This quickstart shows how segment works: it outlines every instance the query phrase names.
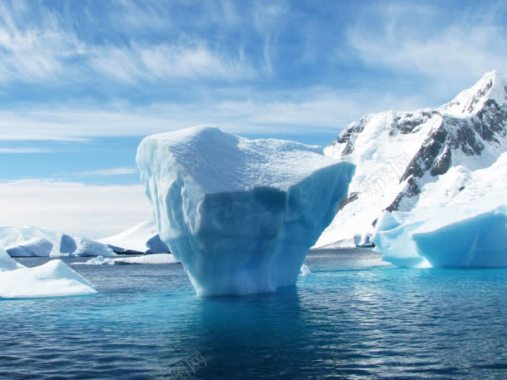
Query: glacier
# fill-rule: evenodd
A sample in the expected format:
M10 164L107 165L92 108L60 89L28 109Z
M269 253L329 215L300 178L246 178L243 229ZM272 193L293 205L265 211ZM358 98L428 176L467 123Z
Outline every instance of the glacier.
M307 252L334 217L338 204L346 194L354 171L354 165L324 157L320 148L294 142L272 139L247 139L209 127L195 127L146 137L139 146L136 159L147 194L152 204L160 237L177 259L181 261L198 295L237 295L277 291L279 287L295 285Z
M399 266L468 267L507 267L507 200L506 196L507 170L507 152L504 152L492 166L483 169L472 171L460 166L453 168L433 182L425 185L416 206L409 212L387 212L379 219L374 237L377 251L383 254L384 260Z
M20 298L53 297L91 294L96 293L90 282L74 271L60 260L52 260L42 265L30 268L26 267L12 259L4 249L0 248L0 298Z

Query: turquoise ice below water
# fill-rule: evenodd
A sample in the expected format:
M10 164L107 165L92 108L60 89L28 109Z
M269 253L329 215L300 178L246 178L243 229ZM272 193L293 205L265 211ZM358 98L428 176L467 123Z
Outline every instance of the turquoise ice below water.
M54 378L77 379L214 379L229 380L252 379L423 378L506 378L507 372L507 269L472 270L450 269L402 269L378 266L379 258L373 253L328 251L308 254L307 262L313 273L300 279L297 287L277 293L243 297L197 298L180 265L140 266L73 266L95 284L100 293L91 296L26 300L4 300L0 302L0 379L46 379ZM34 265L41 259L24 259L23 264Z

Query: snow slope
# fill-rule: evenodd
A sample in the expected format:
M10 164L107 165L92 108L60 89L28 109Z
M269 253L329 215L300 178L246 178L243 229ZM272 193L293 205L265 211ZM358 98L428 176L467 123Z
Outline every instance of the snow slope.
M350 185L347 199L340 205L340 211L318 240L315 247L323 247L352 241L354 235L372 235L378 219L385 210L391 211L410 212L420 201L427 202L432 207L436 207L431 199L432 185L438 181L438 185L457 190L470 172L491 166L507 148L507 78L502 74L494 71L485 74L473 87L460 93L455 99L437 109L424 109L408 112L388 111L369 115L347 127L334 143L325 148L325 154L336 159L349 161L356 165L356 173ZM440 182L440 177L450 172L453 173Z
M322 155L317 148L293 142L270 139L250 140L227 133L215 128L190 128L144 138L138 149L137 160L147 192L153 206L161 239L166 243L177 259L181 261L197 293L201 295L243 294L275 291L280 287L295 284L307 252L333 217L337 205L346 192L355 167L349 163L338 163Z
M130 250L145 253L143 252L156 253L165 253L170 252L168 248L158 237L158 232L156 224L154 220L150 220L141 223L131 228L116 235L104 238L100 240L102 243L127 250Z
M0 298L23 298L64 296L90 294L96 293L89 282L73 270L60 260L52 260L42 265L32 268L28 268L18 263L8 255L6 251L0 248Z
M40 257L85 256L93 256L98 255L109 256L113 256L114 252L106 245L86 238L74 237L66 234L49 231L33 227L26 227L22 228L14 227L0 227L0 247L4 248L12 257L31 257L36 256Z

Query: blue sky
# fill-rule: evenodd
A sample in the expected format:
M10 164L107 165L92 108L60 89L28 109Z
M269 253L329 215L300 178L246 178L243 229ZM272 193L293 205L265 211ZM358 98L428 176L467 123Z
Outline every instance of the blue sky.
M471 85L486 71L496 69L507 71L507 5L502 1L269 1L190 1L115 1L99 0L77 1L33 1L13 0L0 2L0 194L2 207L22 203L9 188L20 183L40 196L47 217L32 221L29 208L23 213L13 206L0 219L0 224L39 224L60 229L62 216L68 217L69 207L48 195L69 190L69 184L89 186L89 192L111 190L108 196L115 197L116 186L124 186L139 194L138 175L134 167L135 148L144 135L200 124L215 125L242 135L254 137L284 137L314 144L326 144L347 124L367 113L385 110L436 106L450 100L458 91ZM86 225L93 223L92 213L83 210L79 217L84 222L64 226L84 234L101 235L99 230L91 231ZM105 229L104 233L119 229L127 224L125 220ZM129 219L145 217L148 213L143 209ZM145 207L144 199L139 201L139 210ZM101 210L96 217L112 210Z

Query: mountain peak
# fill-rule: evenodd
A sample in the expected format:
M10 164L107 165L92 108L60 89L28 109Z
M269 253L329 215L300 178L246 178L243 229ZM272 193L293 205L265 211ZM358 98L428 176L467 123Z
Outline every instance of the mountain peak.
M496 70L484 73L484 75L472 87L459 93L452 101L439 108L442 113L451 115L457 117L465 117L475 114L481 109L488 100L493 100L499 105L507 104L507 77L502 73Z

